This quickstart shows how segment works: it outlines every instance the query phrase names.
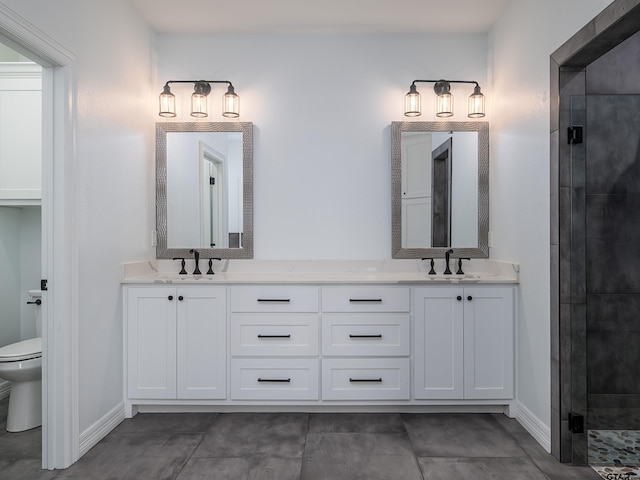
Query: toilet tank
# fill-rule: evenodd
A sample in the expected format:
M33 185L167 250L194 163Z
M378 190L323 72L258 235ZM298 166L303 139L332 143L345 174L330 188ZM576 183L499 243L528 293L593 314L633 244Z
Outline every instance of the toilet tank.
M42 294L42 290L29 290L29 295L31 298L30 302L36 302L33 305L34 317L35 321L36 337L42 337L42 311L41 304L37 303L38 300L41 300Z

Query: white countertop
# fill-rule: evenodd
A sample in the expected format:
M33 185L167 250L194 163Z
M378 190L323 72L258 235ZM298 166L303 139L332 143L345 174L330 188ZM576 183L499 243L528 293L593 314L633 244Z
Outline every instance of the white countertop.
M451 275L443 275L444 267L444 259L436 260L436 275L429 275L429 262L418 260L271 260L214 260L213 265L214 275L204 274L208 269L208 259L200 259L199 267L203 274L193 276L194 264L193 260L187 260L186 269L188 274L180 276L180 262L169 260L154 260L126 263L122 265L122 284L286 284L291 283L326 284L349 283L400 284L455 284L459 283L482 284L511 283L516 285L519 281L519 264L485 259L477 259L463 262L464 275L456 275L457 259L452 258L450 262Z

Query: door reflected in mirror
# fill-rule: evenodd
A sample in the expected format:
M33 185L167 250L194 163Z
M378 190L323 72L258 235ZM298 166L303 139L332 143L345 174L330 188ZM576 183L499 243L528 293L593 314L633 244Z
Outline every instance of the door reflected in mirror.
M242 160L242 132L167 132L167 248L242 248L243 218L242 199L243 195Z
M402 248L427 248L436 247L475 248L477 244L477 199L478 195L477 172L477 154L478 132L401 132L402 155Z
M488 122L392 122L392 258L403 258L442 257L447 249L453 248L458 256L481 258L488 256Z
M245 122L222 122L218 123L200 122L163 122L156 124L156 196L157 258L182 258L191 256L190 250L197 249L203 258L253 258L253 199L252 124Z

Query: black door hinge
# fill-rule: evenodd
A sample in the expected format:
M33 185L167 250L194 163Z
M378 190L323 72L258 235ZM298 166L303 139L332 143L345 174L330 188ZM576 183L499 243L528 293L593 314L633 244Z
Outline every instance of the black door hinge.
M210 180L209 178L210 185L215 185L215 177L210 177Z
M568 144L579 144L583 143L583 126L572 126L568 128Z
M48 280L44 279L41 279L41 285L40 290L45 291L49 290L48 289Z
M584 433L584 419L583 415L570 413L568 421L569 421L569 428L572 433Z

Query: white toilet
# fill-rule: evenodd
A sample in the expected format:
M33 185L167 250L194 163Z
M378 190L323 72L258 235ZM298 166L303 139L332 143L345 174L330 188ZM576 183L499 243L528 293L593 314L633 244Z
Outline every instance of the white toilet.
M33 303L37 337L12 344L0 348L0 378L11 381L11 387L6 425L6 431L11 432L19 432L40 426L42 422L42 398L41 375L42 366L41 311L42 290L30 290L29 293L32 299L29 303Z

